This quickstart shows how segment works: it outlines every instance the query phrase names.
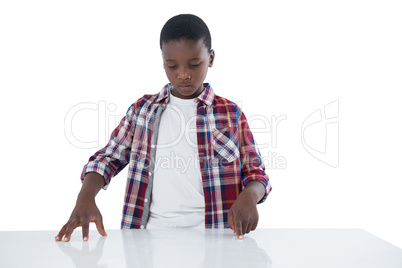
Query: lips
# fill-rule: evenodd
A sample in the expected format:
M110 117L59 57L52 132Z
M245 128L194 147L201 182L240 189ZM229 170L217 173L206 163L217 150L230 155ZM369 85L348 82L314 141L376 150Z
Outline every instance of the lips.
M178 87L183 90L187 90L191 88L191 85L189 84L179 84Z

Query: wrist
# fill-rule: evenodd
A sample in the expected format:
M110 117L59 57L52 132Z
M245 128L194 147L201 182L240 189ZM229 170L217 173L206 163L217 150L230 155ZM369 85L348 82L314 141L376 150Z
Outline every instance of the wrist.
M80 193L79 194L79 198L86 199L94 199L97 194L103 186L104 186L105 182L103 178L100 174L94 172L90 172L85 175Z
M264 197L265 193L265 188L263 184L257 181L252 181L248 183L243 191L242 190L243 195L246 195L247 199L251 200L255 204L256 204Z
M255 192L250 190L250 189L245 188L240 194L239 197L240 198L244 200L246 200L253 203L253 204L257 204L259 200L258 201L258 197Z
M92 193L90 193L86 191L81 190L79 194L78 195L76 203L87 202L94 202L95 200L95 195Z

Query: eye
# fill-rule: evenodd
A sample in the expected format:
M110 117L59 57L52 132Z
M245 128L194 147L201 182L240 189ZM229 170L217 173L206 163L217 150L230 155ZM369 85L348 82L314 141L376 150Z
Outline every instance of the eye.
M176 69L177 67L177 65L168 65L168 68L172 69Z
M194 68L199 66L201 64L199 63L195 64L190 64L189 67Z

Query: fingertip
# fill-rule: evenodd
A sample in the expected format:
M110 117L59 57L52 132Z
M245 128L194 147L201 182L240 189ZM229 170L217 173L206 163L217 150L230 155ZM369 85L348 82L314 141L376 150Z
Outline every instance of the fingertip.
M238 239L242 240L243 239L243 235L239 235L238 238Z
M88 237L86 235L84 238L83 236L83 241L86 242L88 241Z
M99 234L103 236L107 236L107 233L104 231L99 231Z
M242 238L242 234L243 235L241 222L237 224L236 225L236 233L238 237L239 239L241 235Z
M107 236L107 234L104 228L103 227L103 226L96 225L97 229L99 234L103 236Z
M100 234L103 236L107 236L107 234L104 228L103 229L103 225L101 228L98 228L99 235Z

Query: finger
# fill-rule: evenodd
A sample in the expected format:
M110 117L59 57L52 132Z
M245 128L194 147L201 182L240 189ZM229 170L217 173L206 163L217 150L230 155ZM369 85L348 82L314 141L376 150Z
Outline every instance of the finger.
M257 220L252 226L251 229L251 231L253 231L257 228L258 222Z
M228 220L228 227L231 228L234 233L235 233L233 214L231 210L229 211Z
M103 236L107 236L107 234L104 228L102 217L102 216L98 217L97 217L95 221L96 226L99 233Z
M251 228L251 224L248 222L249 223L242 225L244 226L243 229L243 233L245 234L249 233Z
M242 233L245 234L246 234L247 227L248 223L248 221L242 221Z
M64 242L66 242L70 241L71 235L74 230L78 225L79 224L75 221L68 224L65 235L64 240Z
M236 219L235 217L235 229L237 236L239 239L243 239L242 223L240 219L238 218Z
M84 242L88 241L89 235L89 221L85 221L82 225L82 229L83 241L86 241Z
M68 224L65 224L59 232L57 236L55 238L56 241L61 241L66 231L66 229Z

